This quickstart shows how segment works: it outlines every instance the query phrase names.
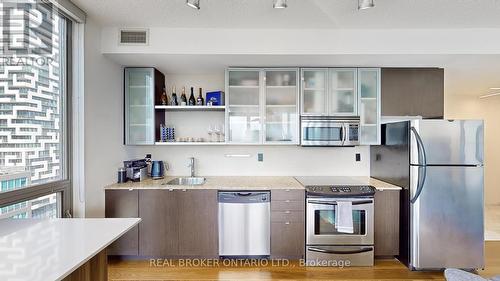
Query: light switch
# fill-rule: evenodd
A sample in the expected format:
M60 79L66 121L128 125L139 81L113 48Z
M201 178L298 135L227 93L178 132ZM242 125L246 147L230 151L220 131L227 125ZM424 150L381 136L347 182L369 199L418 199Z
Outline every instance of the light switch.
M361 157L360 153L356 153L355 156L356 162L357 162L361 161Z

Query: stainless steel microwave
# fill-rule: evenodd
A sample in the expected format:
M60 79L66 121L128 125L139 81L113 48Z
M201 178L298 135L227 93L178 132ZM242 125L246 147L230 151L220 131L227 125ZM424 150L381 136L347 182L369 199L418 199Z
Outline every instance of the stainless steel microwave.
M355 146L360 144L359 139L359 135L360 117L341 117L343 118L327 116L301 116L301 146Z

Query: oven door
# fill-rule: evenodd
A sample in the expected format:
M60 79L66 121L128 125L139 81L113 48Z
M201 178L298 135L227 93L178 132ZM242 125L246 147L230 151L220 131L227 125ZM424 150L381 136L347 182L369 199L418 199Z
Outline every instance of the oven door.
M301 144L303 146L342 146L345 140L346 134L346 128L343 123L337 122L330 122L323 120L306 120L301 123L301 137L302 135Z
M374 205L374 198L307 198L307 210L306 221L307 225L306 234L306 245L373 245L374 241L374 215L373 211ZM341 233L337 231L335 226L336 204L337 201L352 201L353 226L354 230L353 234L347 233Z

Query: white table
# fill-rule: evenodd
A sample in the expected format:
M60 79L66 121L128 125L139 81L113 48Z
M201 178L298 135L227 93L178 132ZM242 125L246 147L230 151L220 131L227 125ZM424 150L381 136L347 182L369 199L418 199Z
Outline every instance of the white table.
M104 256L105 263L105 248L140 222L140 218L108 218L104 219L8 219L0 220L0 281L11 281L62 280L76 270L78 270L95 256L99 254Z

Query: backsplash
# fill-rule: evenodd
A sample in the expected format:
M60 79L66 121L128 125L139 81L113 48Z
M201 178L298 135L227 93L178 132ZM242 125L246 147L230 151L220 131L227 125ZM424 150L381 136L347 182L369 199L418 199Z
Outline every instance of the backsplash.
M143 158L147 153L151 153L153 160L165 160L171 168L167 171L166 175L184 176L189 175L188 157L196 157L196 175L207 176L312 176L316 175L327 176L369 176L370 155L368 146L351 147L309 148L294 146L240 146L228 145L215 147L211 146L200 146L196 147L188 146L163 147L159 146L130 146L126 147L128 158ZM356 163L356 153L360 154L362 160ZM258 162L258 153L262 153L263 161Z

